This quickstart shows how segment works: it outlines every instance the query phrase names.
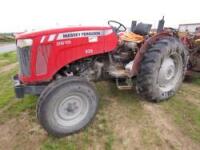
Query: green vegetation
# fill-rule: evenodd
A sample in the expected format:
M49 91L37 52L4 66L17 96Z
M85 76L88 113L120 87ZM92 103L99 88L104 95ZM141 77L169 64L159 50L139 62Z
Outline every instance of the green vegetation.
M1 53L0 56L0 67L1 67L5 66L9 64L15 63L17 60L16 52L15 51L13 52Z
M5 43L14 42L15 40L15 39L12 33L7 33L9 34L0 34L0 43Z
M159 146L162 145L162 142L160 138L157 133L156 133L154 128L149 124L146 124L151 127L147 127L147 125L145 128L141 130L141 134L142 142L145 146L150 148L151 147L152 147L153 150L153 147L152 146L157 145Z
M105 149L108 150L112 150L112 145L114 141L114 139L113 135L111 135L107 137L107 141L105 143Z
M27 110L31 110L35 112L36 103L37 101L37 97L29 95L30 96L27 96L24 98L20 100L16 100L15 98L16 102L17 103L15 103L8 108L8 111L12 114L18 115L19 113Z
M200 73L195 73L192 78L193 83L199 85L200 85Z
M12 79L11 81L12 76L16 73L16 69L10 71L9 72L3 73L0 74L0 83L1 87L0 94L0 108L4 107L7 103L13 99L14 99L15 96L13 90L12 83Z
M49 137L42 146L41 150L77 150L76 141L73 141L75 140L69 138L68 140L67 138L67 140L63 138L64 139L59 139L51 137Z
M189 102L191 101L184 100L185 97L183 95L179 94L176 95L178 96L173 97L171 100L166 103L161 104L163 105L166 112L166 113L170 115L178 126L182 131L184 133L189 136L193 139L200 143L200 107L194 103ZM198 100L200 101L200 95ZM199 92L198 94L200 94L200 89ZM192 93L193 92L189 93L192 94ZM191 97L192 99L192 96Z

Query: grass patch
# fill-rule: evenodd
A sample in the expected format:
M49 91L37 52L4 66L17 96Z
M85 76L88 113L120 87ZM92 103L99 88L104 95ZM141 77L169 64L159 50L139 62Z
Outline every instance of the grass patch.
M192 83L199 85L200 85L200 73L196 72L194 74L193 72Z
M16 52L14 51L10 52L8 52L0 54L0 67L7 66L5 65L11 64L16 62L17 60Z
M177 96L181 97L186 100L188 99L189 102L191 99L196 100L196 103L198 103L198 100L200 105L200 87L196 84L188 83L184 83L181 90L179 90L179 93L178 91Z
M0 114L0 124L4 124L4 122L5 122L12 118L17 117L23 112L27 112L28 113L30 118L28 119L31 119L33 121L37 121L36 114L36 108L37 98L33 96L26 96L25 98L21 100L21 99L19 100L14 98L11 100L15 102L13 103L4 111Z
M141 139L143 140L141 140L144 146L144 147L148 147L152 149L153 149L154 146L157 145L155 146L160 146L162 145L162 141L155 131L155 130L152 126L148 127L150 126L147 127L147 126L141 130Z
M193 83L198 84L196 85L200 85L200 77L196 77L193 79Z
M36 105L37 101L37 97L35 96L28 95L30 96L27 96L21 100L20 100L8 108L9 113L12 114L17 115L21 112L28 110L31 110L35 112Z
M10 100L14 99L15 96L12 84L12 79L11 79L14 74L16 74L16 69L14 69L9 72L4 73L0 74L0 83L1 87L0 96L0 108L4 107Z
M69 138L58 139L53 137L49 137L45 142L43 146L42 144L41 150L77 150L76 142L73 139Z
M174 97L169 101L165 103L162 103L167 114L171 114L172 118L181 129L183 133L184 133L193 139L198 142L200 142L200 108L194 104L191 103L185 100L183 100L183 97L181 97L177 95L177 96Z
M1 123L11 118L12 117L16 116L21 113L20 112L24 111L29 110L29 111L34 113L35 112L35 108L37 100L36 101L37 97L31 96L27 96L24 98L19 100L15 98L15 95L13 86L12 79L11 79L14 74L16 74L17 70L16 72L17 69L14 69L8 72L5 72L1 74L0 75L0 84L2 89L0 92L0 108L6 107L10 102L12 104L7 108L3 114L0 114L1 121L0 121ZM30 111L31 110L33 111ZM34 115L35 117L35 114Z
M186 81L193 84L200 85L200 72L192 72L192 75L188 76L186 76Z
M15 95L13 90L12 79L11 79L14 74L16 74L17 70L18 69L13 69L8 72L5 72L0 74L0 83L2 91L1 89L0 94L0 108L4 107L11 99L14 99ZM6 53L0 54L0 67L16 62L16 52L10 52Z
M119 104L120 105L124 107L128 112L127 114L130 119L139 120L145 115L143 107L141 103L142 100L140 96L136 93L135 89L127 90L121 90L117 89L116 85L114 83L110 85L110 90L108 91L112 94L110 96L115 98L115 99Z
M109 134L111 135L108 135L105 143L105 150L112 150L112 146L114 141L114 137L113 134Z

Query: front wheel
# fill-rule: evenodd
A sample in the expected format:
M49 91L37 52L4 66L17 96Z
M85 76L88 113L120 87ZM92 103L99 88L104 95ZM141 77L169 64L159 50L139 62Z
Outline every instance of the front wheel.
M167 37L163 39L158 41L149 49L147 51L141 63L141 65L139 73L137 77L137 90L141 96L142 96L149 100L156 101L161 101L167 99L171 97L176 93L180 86L183 80L185 71L187 64L187 51L178 39L171 37Z
M40 96L37 110L37 114L39 121L45 130L49 133L55 136L61 137L78 131L85 127L92 119L95 115L98 107L98 97L94 88L89 82L85 80L78 77L70 77L66 79L61 79L49 85L45 91Z

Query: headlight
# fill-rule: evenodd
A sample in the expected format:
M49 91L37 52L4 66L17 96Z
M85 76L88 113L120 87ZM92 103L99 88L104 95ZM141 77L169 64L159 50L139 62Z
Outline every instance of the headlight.
M33 39L20 39L18 40L17 41L17 47L21 48L25 47L32 46L33 41L31 40Z

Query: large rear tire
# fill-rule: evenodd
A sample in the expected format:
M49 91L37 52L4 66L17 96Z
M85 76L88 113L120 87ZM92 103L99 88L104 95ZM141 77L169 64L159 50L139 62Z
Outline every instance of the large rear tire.
M77 132L88 125L89 123L95 115L97 111L98 105L98 97L95 88L87 81L81 78L77 77L70 77L65 79L61 79L52 83L44 90L39 99L37 110L37 116L40 123L45 130L50 134L55 136L60 137Z
M171 97L176 93L180 86L183 80L187 64L188 57L187 55L187 51L183 45L181 44L179 40L173 37L167 37L158 41L148 49L141 63L141 65L139 73L137 77L137 83L136 87L139 94L144 97L148 100L155 101L162 101Z

